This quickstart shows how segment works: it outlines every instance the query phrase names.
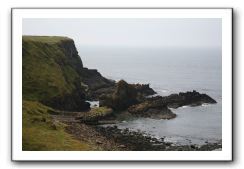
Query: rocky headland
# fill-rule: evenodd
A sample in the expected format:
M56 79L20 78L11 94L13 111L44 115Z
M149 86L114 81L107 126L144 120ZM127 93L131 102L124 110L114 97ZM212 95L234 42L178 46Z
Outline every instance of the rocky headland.
M213 104L217 102L206 94L202 94L194 90L183 93L173 94L164 97L160 96L152 96L157 93L147 84L130 84L123 80L117 82L103 77L97 70L84 67L81 59L77 51L73 40L67 37L37 36L23 36L22 44L23 58L23 63L22 67L23 77L23 150L159 150L192 151L211 150L222 147L220 143L208 144L204 146L189 145L185 146L174 146L170 143L165 142L140 133L127 130L122 130L115 127L100 127L104 124L115 124L125 119L129 120L142 117L157 119L168 119L176 118L176 115L171 108L178 108L186 105L191 106L198 106L204 104ZM99 107L92 108L87 100L99 101ZM44 132L46 135L46 140L41 136ZM73 144L66 145L67 141Z

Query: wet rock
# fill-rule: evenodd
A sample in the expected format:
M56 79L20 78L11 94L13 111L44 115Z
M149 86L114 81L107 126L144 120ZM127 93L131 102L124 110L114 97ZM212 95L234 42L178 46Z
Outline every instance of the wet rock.
M161 137L161 139L157 139L148 135L144 135L143 133L139 132L131 131L128 129L118 129L117 127L113 126L105 127L97 126L96 129L98 131L106 137L113 140L120 145L124 145L128 150L133 151L210 151L214 150L219 149L222 147L222 143L210 143L203 145L197 145L193 144L187 145L177 145L170 142L164 142Z
M172 108L176 108L187 105L192 106L197 106L201 105L205 103L212 104L217 103L214 99L209 96L205 94L201 94L199 93L194 90L191 92L186 92L184 93L182 92L178 94L172 94L168 96L164 97L162 97L162 101L167 105Z
M149 109L153 109L153 111L152 112L156 110L161 110L168 111L168 114L170 114L168 107L172 108L176 108L187 105L192 106L197 106L201 105L205 103L212 104L217 103L216 101L209 96L205 94L200 94L200 93L193 90L193 92L188 92L176 94L172 94L168 96L163 97L161 96L157 96L149 98L148 98L142 102L139 103L139 104L129 107L128 111L135 114L139 114L143 112L147 112Z
M162 97L156 97L154 98L148 99L145 101L141 103L134 105L133 105L128 108L128 112L134 115L141 117L148 117L156 119L171 119L176 117L176 113L175 115L170 109L168 109L167 105L163 102Z

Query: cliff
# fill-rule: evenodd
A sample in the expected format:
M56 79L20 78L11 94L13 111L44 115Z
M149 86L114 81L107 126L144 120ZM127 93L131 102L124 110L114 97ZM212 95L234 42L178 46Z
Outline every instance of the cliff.
M23 36L22 43L22 70L23 78L22 76L23 86L23 100L38 101L46 105L60 110L79 111L89 109L89 103L85 102L88 96L88 93L92 93L97 88L105 86L113 85L113 82L101 76L101 74L95 70L91 70L84 68L80 57L77 51L73 40L67 37L45 36Z
M53 115L74 111L83 111L90 108L90 104L84 101L98 88L114 85L115 83L105 78L97 71L84 68L80 57L77 51L73 40L66 37L42 36L22 36L22 93L23 100L22 115L23 130L22 139L22 148L24 151L29 150L41 150L45 151L49 150L101 150L105 147L96 144L96 139L91 141L87 137L78 138L80 137L69 134L69 128L72 132L75 125L68 125L55 119ZM86 133L96 133L92 129L83 125L84 129L79 126L79 132L81 128ZM113 147L109 143L107 147ZM102 139L100 135L98 139Z

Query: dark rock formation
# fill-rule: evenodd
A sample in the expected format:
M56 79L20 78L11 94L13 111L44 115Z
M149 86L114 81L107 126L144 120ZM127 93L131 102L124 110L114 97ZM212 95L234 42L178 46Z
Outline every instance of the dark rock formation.
M138 104L130 106L128 109L128 112L136 116L142 117L146 117L160 119L171 119L176 117L176 114L173 113L167 106L167 105L162 102L162 99L157 99L153 98L155 99L148 99L148 100Z
M115 92L116 88L116 84L115 84L113 85L112 85L108 87L102 87L95 90L88 90L88 94L87 92L88 98L90 100L101 100L102 97L106 96L110 96Z
M217 102L209 96L205 94L201 94L195 91L170 95L165 97L159 96L147 98L147 94L152 94L155 92L152 90L150 90L149 85L129 84L122 80L116 85L116 89L112 88L110 92L114 93L105 94L100 97L100 105L110 107L116 110L122 111L123 110L128 110L128 112L134 116L141 117L146 117L160 119L171 119L177 116L168 108L177 108L185 105L196 106L201 105L204 103L208 103L212 104Z
M99 101L101 106L104 106L113 108L115 110L124 110L128 108L130 106L137 103L137 92L135 88L134 87L123 80L120 80L116 85L116 89L112 94L104 95L101 96Z
M115 85L115 82L111 80L104 78L96 69L92 69L84 68L81 71L81 76L82 82L88 85L90 90L94 91L98 89L103 88L109 87Z
M150 98L146 98L146 101L141 102L138 104L133 105L128 108L128 112L134 115L142 117L158 118L165 119L170 119L176 117L176 116L168 107L172 108L176 108L187 105L194 106L198 106L207 103L212 104L217 102L209 96L205 94L201 94L195 91L191 92L189 92L176 94L172 94L172 95L164 97L158 96Z
M85 96L86 95L81 92L77 92L78 90L76 91L73 92L73 93L62 96L59 96L48 99L50 100L44 99L40 101L40 102L46 105L51 106L55 108L60 110L73 111L81 111L88 110L90 107L90 103L84 101ZM82 98L81 100L79 99Z
M104 78L96 69L91 69L83 68L81 71L81 79L84 84L87 85L87 91L86 89L87 99L92 100L98 100L99 97L104 93L108 94L113 92L115 88L115 81L108 79Z
M151 88L150 88L149 84L132 84L132 86L136 89L137 93L138 93L143 96L147 96L152 95L157 93Z
M178 94L174 94L164 97L161 98L163 103L167 105L172 108L176 108L187 105L192 106L197 106L201 105L205 103L212 104L217 103L216 101L209 96L205 94L200 94L200 93L193 90L192 92L188 92L182 93L182 92Z
M115 92L116 88L116 84L113 80L107 79L106 78L106 82L104 85L103 82L98 87L92 88L93 89L89 90L88 95L91 100L99 100L99 97L105 94L106 95L111 95ZM138 100L142 99L142 100L147 96L152 95L157 93L151 88L150 88L149 84L129 84L133 87L134 87L137 93L137 98Z
M105 106L113 108L115 110L125 110L130 106L138 103L145 100L146 96L155 94L156 93L153 89L149 87L149 84L129 84L125 81L124 80L120 80L116 85L112 85L106 88L97 89L96 94L101 94L99 98L100 104L101 106Z

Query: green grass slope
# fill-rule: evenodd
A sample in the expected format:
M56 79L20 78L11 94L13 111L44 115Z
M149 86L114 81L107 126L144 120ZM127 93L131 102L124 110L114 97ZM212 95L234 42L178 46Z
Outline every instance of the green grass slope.
M69 110L86 110L89 106L84 101L85 97L84 90L81 85L81 80L80 75L83 67L82 62L75 47L74 43L72 39L66 37L44 36L23 36L22 43L22 64L23 98L24 100L39 101L44 104L58 109Z
M23 130L22 137L22 147L23 151L63 151L67 150L72 151L87 150L91 150L94 148L87 143L79 141L65 131L65 125L59 122L53 120L50 116L49 112L53 112L55 110L40 103L32 101L23 101L23 113L22 132Z

